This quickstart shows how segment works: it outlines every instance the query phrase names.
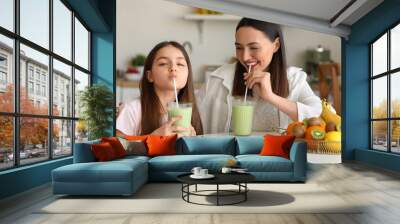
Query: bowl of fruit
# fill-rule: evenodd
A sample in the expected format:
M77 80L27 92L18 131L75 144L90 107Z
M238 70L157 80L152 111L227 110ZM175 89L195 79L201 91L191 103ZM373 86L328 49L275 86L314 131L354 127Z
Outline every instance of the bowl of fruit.
M307 152L326 154L341 154L341 119L332 108L330 104L323 100L322 103L322 107L323 109L320 117L313 117L302 120L304 121L299 121L293 122L289 124L286 130L286 135L293 135L300 139L304 139L307 143Z

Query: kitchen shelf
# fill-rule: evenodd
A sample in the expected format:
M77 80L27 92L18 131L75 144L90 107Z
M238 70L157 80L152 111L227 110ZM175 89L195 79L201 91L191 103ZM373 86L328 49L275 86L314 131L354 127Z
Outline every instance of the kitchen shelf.
M204 21L219 21L236 22L240 20L241 18L242 17L232 15L220 14L187 14L183 16L183 19L196 22L199 34L199 37L200 43L203 43L203 33Z

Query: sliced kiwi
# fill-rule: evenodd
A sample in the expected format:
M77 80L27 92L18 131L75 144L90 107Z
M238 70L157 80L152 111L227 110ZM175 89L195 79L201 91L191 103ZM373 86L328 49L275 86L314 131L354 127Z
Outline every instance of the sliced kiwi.
M319 129L312 129L311 131L311 135L314 140L320 140L324 139L325 135L325 132Z

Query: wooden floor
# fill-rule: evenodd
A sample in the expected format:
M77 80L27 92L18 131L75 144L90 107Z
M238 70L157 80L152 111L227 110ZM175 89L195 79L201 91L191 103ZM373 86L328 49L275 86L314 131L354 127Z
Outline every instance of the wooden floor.
M5 223L9 224L14 223L44 224L57 223L82 223L86 224L93 223L122 224L147 224L166 223L177 224L181 223L204 224L210 223L215 224L226 223L233 224L244 223L248 224L257 223L302 223L306 224L319 223L362 223L396 224L400 223L400 174L391 172L357 163L344 163L346 164L324 165L310 165L308 175L308 183L316 183L323 186L330 191L336 194L347 201L361 201L369 205L363 208L361 213L353 214L235 214L122 214L36 214L32 212L38 208L54 200L49 185L40 187L29 192L4 200L0 202L0 223ZM315 203L324 203L319 201L315 201Z

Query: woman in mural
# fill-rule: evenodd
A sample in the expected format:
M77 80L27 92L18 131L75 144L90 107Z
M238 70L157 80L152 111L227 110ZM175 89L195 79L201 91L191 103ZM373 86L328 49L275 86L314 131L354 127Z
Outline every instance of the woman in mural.
M140 98L133 100L124 106L117 119L116 126L118 135L144 135L148 134L161 135L171 135L177 133L184 133L191 136L203 133L202 125L194 96L194 91L192 77L192 69L188 54L183 47L179 43L172 41L166 41L158 44L152 49L146 59L144 67L144 74L140 84ZM188 129L173 124L183 117L174 117L168 121L167 110L167 104L175 101L175 94L174 79L177 90L177 96L179 103L192 103L192 114L191 125Z
M320 115L322 109L320 99L315 95L306 81L307 74L301 68L291 67L287 68L286 63L284 41L281 30L279 25L247 18L243 18L236 27L235 42L237 63L227 64L222 66L212 73L207 81L206 86L199 92L199 107L205 133L229 132L232 114L232 98L245 96L246 86L248 90L247 94L255 102L254 111L253 131L274 131L278 128L286 128L290 122Z

